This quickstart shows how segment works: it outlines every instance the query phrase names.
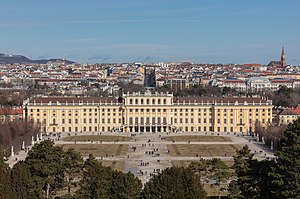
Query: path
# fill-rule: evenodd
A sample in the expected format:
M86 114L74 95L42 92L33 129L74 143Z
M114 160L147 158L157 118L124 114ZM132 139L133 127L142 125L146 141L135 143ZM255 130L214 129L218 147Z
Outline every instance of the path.
M274 157L272 151L265 147L262 143L254 141L252 137L232 135L221 135L224 137L229 137L233 142L197 142L193 141L189 142L183 141L166 141L160 137L175 136L200 135L205 135L202 133L173 133L169 134L165 133L142 133L132 137L132 141L104 142L101 143L96 141L90 142L78 142L77 140L76 144L116 144L120 145L117 152L117 155L113 157L103 157L103 160L113 161L112 168L116 165L117 161L124 161L124 166L123 171L132 173L140 178L143 184L148 181L153 173L156 173L168 167L172 167L172 161L195 161L199 160L199 157L189 157L171 156L168 152L167 145L174 145L175 152L180 153L176 145L177 144L215 144L248 145L251 150L254 154L254 158L261 160L270 157ZM27 154L25 151L19 151L14 157L10 157L8 162L11 168L18 160L24 160ZM122 148L121 145L128 145L129 149L125 157L118 155ZM108 132L101 135L114 135L130 137L130 134L126 133L114 133ZM232 157L214 157L209 156L205 157L201 157L204 159L219 158L223 160L232 160ZM56 139L55 144L74 144L75 142L68 142ZM62 136L62 138L68 136L65 132ZM84 135L88 135L93 133L84 133ZM54 139L56 137L50 137L50 139ZM100 157L96 158L100 160Z

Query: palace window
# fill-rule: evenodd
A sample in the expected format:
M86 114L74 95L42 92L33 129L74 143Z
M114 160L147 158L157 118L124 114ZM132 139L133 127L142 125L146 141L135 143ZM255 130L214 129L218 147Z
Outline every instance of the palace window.
M163 119L163 123L166 124L167 122L167 120L165 116Z

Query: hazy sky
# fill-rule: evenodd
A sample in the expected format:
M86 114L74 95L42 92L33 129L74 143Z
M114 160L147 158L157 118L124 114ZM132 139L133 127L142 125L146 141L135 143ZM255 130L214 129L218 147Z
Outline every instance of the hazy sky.
M65 58L82 63L109 62L124 62L141 61L146 62L169 61L186 61L206 63L259 63L266 64L271 60L280 60L281 46L285 46L288 64L300 65L300 0L149 0L24 0L2 0L0 6L0 52L8 54L21 54L35 59L48 58Z

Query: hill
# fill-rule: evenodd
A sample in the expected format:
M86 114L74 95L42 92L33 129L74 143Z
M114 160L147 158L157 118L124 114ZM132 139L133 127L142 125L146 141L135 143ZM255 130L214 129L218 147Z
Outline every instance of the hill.
M64 59L59 58L49 59L36 60L32 60L24 56L20 55L8 55L1 53L0 54L0 64L10 64L21 63L30 63L47 64L49 62L65 62L66 64L70 64L75 63L75 62Z

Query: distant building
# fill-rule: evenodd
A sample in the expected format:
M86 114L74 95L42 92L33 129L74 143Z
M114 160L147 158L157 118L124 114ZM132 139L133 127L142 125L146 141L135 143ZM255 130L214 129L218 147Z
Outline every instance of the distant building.
M250 77L246 83L247 88L247 92L255 93L259 92L263 92L269 90L271 86L271 83L269 79L265 77L252 77L251 79Z
M271 61L268 65L268 66L277 67L283 67L287 66L286 62L285 51L283 46L282 48L281 57L280 61Z
M261 92L276 91L280 89L280 87L284 86L288 88L294 88L297 84L294 85L295 80L294 82L292 79L278 78L270 79L266 77L251 77L253 78L249 78L246 84L247 86L247 91L249 92L256 93Z
M288 124L293 122L299 118L300 118L300 105L295 106L297 107L291 109L289 108L290 109L285 109L278 114L278 124Z
M245 92L246 90L246 85L245 81L235 78L227 78L229 79L225 79L223 83L223 87L227 87L233 89L234 89L240 92Z
M23 117L23 109L21 108L5 108L1 107L0 110L0 118L1 122L5 122L16 121L21 120Z
M191 88L193 86L199 84L195 82L186 78L173 78L171 79L166 79L164 85L166 85L170 88L174 88L179 90L184 89Z
M156 77L155 70L156 66L145 66L144 73L144 86L147 88L155 88L156 86Z
M286 66L286 59L284 49L284 47L282 47L281 61L281 66L283 66L281 67Z

